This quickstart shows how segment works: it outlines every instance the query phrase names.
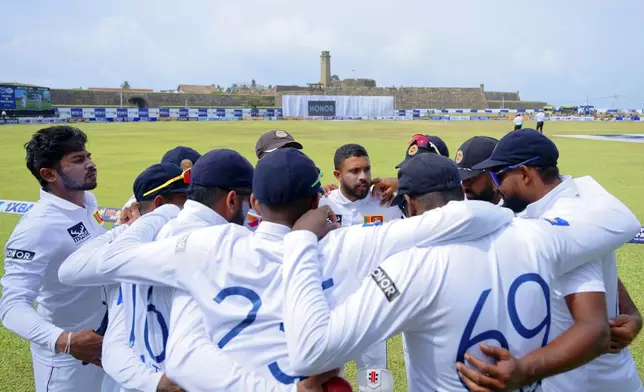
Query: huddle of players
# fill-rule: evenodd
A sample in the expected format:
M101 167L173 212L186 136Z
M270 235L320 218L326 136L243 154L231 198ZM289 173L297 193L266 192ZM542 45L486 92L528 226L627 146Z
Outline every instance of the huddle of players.
M590 390L640 391L643 387L627 347L641 329L641 317L616 275L614 250L634 236L641 226L631 212L590 178L561 178L556 167L558 151L552 142L535 131L512 132L501 140L478 136L461 145L452 163L446 144L436 136L416 135L411 139L397 178L379 181L372 187L368 154L360 145L345 145L336 151L334 173L341 186L320 199L320 172L288 132L270 131L255 146L259 162L255 168L236 152L220 148L200 156L193 150L178 147L138 176L133 187L136 204L125 209L119 226L106 233L95 213L96 201L86 190L96 187L96 171L81 131L68 127L54 127L39 131L27 145L27 165L43 187L38 205L21 220L7 244L0 317L6 327L31 341L37 390L99 390L133 390L231 390L317 390L334 372L300 381L301 376L322 373L357 358L360 390L393 390L393 379L386 369L386 339L403 331L409 390L500 390L518 388L545 378L542 389L555 391ZM498 203L530 219L517 220ZM493 366L478 359L485 354L499 361ZM108 377L98 368L79 361L102 365ZM103 326L104 338L91 329ZM477 345L493 342L502 349ZM461 366L466 361L481 372ZM29 309L35 298L39 309Z

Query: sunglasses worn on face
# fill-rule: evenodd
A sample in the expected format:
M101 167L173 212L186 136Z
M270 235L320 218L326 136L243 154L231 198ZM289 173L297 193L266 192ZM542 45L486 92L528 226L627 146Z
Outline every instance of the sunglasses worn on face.
M440 151L436 145L426 136L421 134L415 134L417 135L413 135L408 144L408 145L412 145L414 142L420 148L430 148L434 150L438 155L441 155Z
M488 172L490 175L496 187L500 186L502 181L501 177L503 174L516 169L522 166L526 165L539 159L541 157L534 157L528 160L509 166L508 166L495 172L491 171Z

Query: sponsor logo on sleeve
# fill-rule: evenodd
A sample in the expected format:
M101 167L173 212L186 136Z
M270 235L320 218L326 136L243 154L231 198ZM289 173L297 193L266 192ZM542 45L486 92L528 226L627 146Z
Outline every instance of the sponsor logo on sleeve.
M22 260L29 261L33 260L35 256L35 252L18 249L6 248L5 251L5 257L8 258Z
M175 247L175 253L180 253L185 252L187 248L187 244L190 233L187 233L179 238Z
M385 296L389 303L397 298L400 294L400 292L397 288L393 281L384 270L379 266L371 275L372 278L376 283Z
M75 225L67 229L68 232L75 243L77 244L87 239L91 236L88 230L82 222L80 222Z

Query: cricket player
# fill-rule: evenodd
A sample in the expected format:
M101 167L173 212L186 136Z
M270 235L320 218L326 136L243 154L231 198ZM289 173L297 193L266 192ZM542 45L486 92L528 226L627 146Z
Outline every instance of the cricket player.
M502 200L500 192L495 187L490 176L485 170L478 169L473 169L473 166L482 162L490 157L499 140L485 136L475 136L464 142L458 149L455 157L455 161L458 166L459 171L466 198L469 200L480 200L490 202L497 205L502 205Z
M143 341L137 346L132 338L125 333L124 325L133 325L132 308L145 309L146 305L145 296L137 298L131 285L121 285L115 282L102 281L91 274L98 268L91 261L100 261L106 246L127 226L120 226L91 241L69 256L63 263L58 272L59 278L64 284L80 286L94 286L104 284L108 301L108 325L104 340L103 353L103 367L112 380L126 390L156 390L171 391L174 384L157 369L146 365L145 357L141 351L145 349ZM145 214L164 204L172 204L182 208L185 202L188 185L183 172L180 167L171 163L162 163L152 165L141 173L134 181L133 190L141 213ZM106 381L103 386L103 392L122 389L115 389ZM126 312L127 304L131 311Z
M171 163L179 167L185 171L189 170L197 161L202 156L196 151L190 147L179 146L167 151L163 156L160 163ZM130 207L136 200L135 195L132 195L124 205L123 208ZM118 223L121 224L128 223L122 221L117 218Z
M317 212L320 219L303 218L285 238L284 281L284 324L289 355L295 371L306 374L337 366L376 342L402 332L409 351L411 377L408 381L409 391L460 391L466 389L455 367L455 362L464 362L465 354L476 353L481 342L509 348L514 355L522 356L547 344L551 331L550 287L555 276L565 273L585 262L590 256L603 254L626 242L635 234L640 223L628 209L588 176L580 184L593 201L577 202L577 210L567 215L538 220L516 219L510 225L474 241L454 241L439 246L408 249L385 259L362 284L361 288L340 304L330 305L320 287L322 265L319 255L317 236L303 229L321 232L316 227L328 226L323 211ZM403 202L409 216L441 206L451 200L463 200L463 194L456 165L447 159L433 154L423 154L402 165L399 175L399 202ZM555 347L547 361L524 362L520 386L530 385L527 390L537 390L544 366L560 360L570 348ZM608 347L608 334L587 343L592 347ZM555 370L562 371L566 368L559 363Z
M346 144L337 149L334 156L334 175L340 184L339 189L331 191L329 195L321 198L319 205L327 205L332 209L340 226L347 226L367 224L378 222L388 222L392 220L402 218L402 211L397 207L387 207L381 205L381 200L371 192L371 167L369 157L365 148L357 144ZM357 382L361 390L365 390L369 381L367 375L370 369L375 369L381 372L387 372L387 342L383 341L370 349L356 361L358 370Z
M581 390L595 392L611 390L629 392L644 391L633 357L627 347L639 332L642 324L641 317L625 288L618 279L615 254L613 250L587 264L557 278L551 290L552 324L551 340L563 334L579 336L584 333L584 325L605 313L613 323L613 346L611 352L586 352L588 363L576 369L544 380L543 391L570 392ZM557 165L559 153L555 144L540 132L527 128L523 132L513 132L503 137L489 159L479 164L475 168L488 170L491 177L506 201L506 206L525 218L547 218L559 214L573 212L565 210L574 206L569 199L585 197L578 184L582 180L560 175Z
M312 161L296 149L286 148L272 152L258 162L254 175L251 203L264 217L255 233L236 225L225 225L196 230L188 235L151 242L163 223L164 207L140 219L110 245L98 273L123 281L144 279L152 283L173 286L188 292L173 301L167 353L166 371L169 377L188 390L206 390L215 375L207 369L210 352L221 349L238 362L243 363L260 374L286 385L292 384L307 374L291 372L293 363L287 356L282 324L283 288L281 284L281 261L284 250L282 240L297 218L310 209L318 207L320 187L320 173ZM482 202L462 202L415 218L341 228L320 244L320 252L324 258L325 292L333 302L345 297L354 290L382 258L412 246L452 240L456 238L475 239L495 231L512 220L512 212Z
M100 391L104 372L100 367L102 337L93 330L100 326L106 309L102 302L102 288L79 288L61 284L58 279L58 268L67 256L92 238L105 232L97 210L97 203L94 195L87 191L97 187L97 168L86 148L87 136L79 129L68 126L55 126L38 130L25 146L27 166L41 187L40 198L32 210L23 216L11 235L5 247L5 274L0 282L3 288L0 304L0 320L7 329L30 341L36 392L55 391ZM92 364L83 366L82 361Z
M296 141L291 134L283 130L272 130L263 134L258 140L255 147L255 152L258 160L262 159L266 154L281 148L292 148L302 150L303 148L302 144ZM245 225L252 231L256 230L261 220L261 216L251 207L245 223Z
M212 151L202 156L192 170L191 178L192 182L188 190L188 200L183 209L176 218L168 222L157 236L157 239L172 235L186 233L198 227L208 227L230 222L238 224L240 229L250 234L242 225L243 219L248 210L248 200L252 183L253 169L251 164L236 152L225 149ZM145 286L153 272L145 269L127 275L127 281L136 284L132 295L127 295L125 288L123 295L126 311L129 315L127 304L144 296L147 301L137 308L145 311L135 311L133 323L127 322L131 343L141 341L137 353L155 370L162 371L171 353L166 348L168 332L175 328L175 321L170 319L170 300L174 292L170 287L154 286ZM265 390L282 389L275 380L259 382L252 374L230 379L227 373L211 372L207 383L196 387L192 378L180 384L188 390L212 390L217 386L222 389L243 382L247 391L252 386L259 391ZM91 260L75 260L73 256L65 262L83 265L87 272L82 279L89 277L95 282L106 283L112 278L98 271L102 256ZM289 387L284 386L284 390L299 390L316 381L312 379ZM209 367L221 361L218 347L209 359ZM200 320L199 309L195 307L197 320ZM241 372L238 370L230 376ZM223 368L231 368L229 364ZM88 262L92 268L87 267Z

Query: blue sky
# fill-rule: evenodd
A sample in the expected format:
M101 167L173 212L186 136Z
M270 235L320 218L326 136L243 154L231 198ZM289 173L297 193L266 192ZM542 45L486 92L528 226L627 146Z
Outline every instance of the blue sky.
M118 87L123 80L128 80L133 88L173 89L179 84L219 84L225 86L254 79L261 84L303 84L319 80L319 55L321 50L331 50L332 72L345 78L362 77L374 78L379 86L477 87L484 82L487 91L520 91L523 100L544 100L557 105L585 103L586 97L597 107L644 108L644 1L548 0L526 2L519 0L386 1L382 0L269 1L249 0L228 1L182 0L129 1L115 0L101 3L77 0L41 1L3 1L0 7L0 80L39 84L54 87Z

